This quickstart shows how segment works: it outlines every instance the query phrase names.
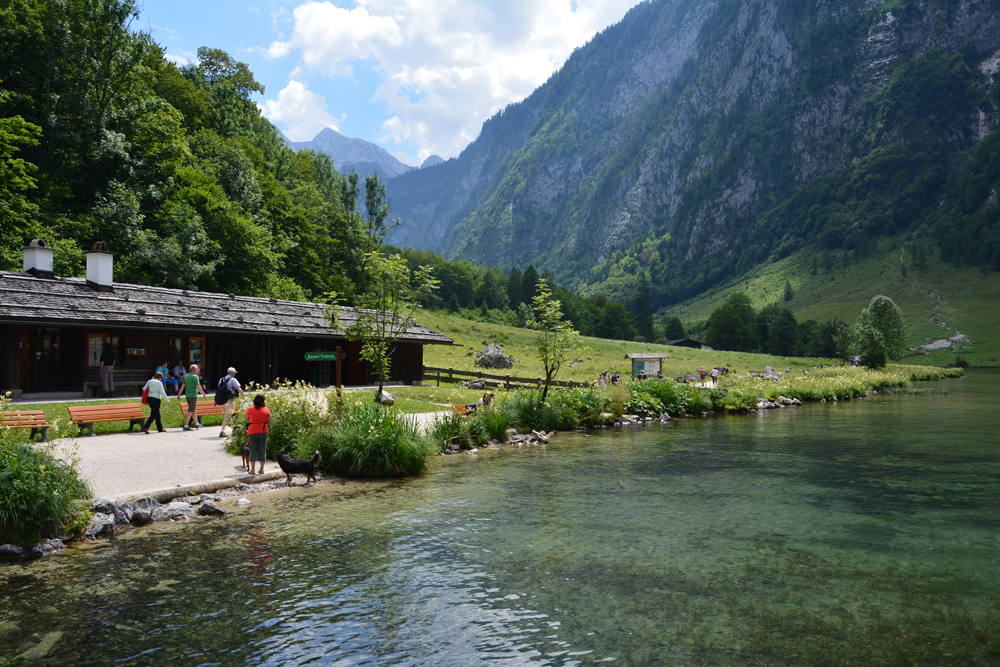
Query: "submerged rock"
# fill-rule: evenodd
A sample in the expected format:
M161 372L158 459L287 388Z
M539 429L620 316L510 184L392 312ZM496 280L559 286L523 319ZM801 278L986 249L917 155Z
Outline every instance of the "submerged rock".
M42 556L66 549L64 543L58 539L46 539L32 548L30 552L33 555Z

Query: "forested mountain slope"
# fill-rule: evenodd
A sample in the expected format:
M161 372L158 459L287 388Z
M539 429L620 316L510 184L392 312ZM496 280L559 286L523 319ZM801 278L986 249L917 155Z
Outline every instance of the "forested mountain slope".
M1000 270L1000 240L996 188L1000 175L997 72L1000 68L1000 4L995 0L659 0L642 3L571 56L565 65L532 95L485 122L479 138L456 159L388 181L394 214L404 219L391 241L499 266L535 264L566 284L625 300L633 299L642 273L650 280L655 308L676 303L762 263L781 259L804 247L865 256L879 239L917 228L930 253L946 261Z
M330 128L324 128L311 141L295 142L286 139L286 145L297 151L306 149L325 154L332 159L340 172L356 171L360 173L378 173L381 178L396 176L414 169L398 160L383 148L375 144L361 139L347 137Z

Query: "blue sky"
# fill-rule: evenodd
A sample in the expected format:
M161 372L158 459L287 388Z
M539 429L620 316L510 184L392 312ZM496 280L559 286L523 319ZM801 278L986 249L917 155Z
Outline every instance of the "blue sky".
M325 127L379 144L406 164L417 165L430 154L453 158L478 135L482 122L506 105L524 99L561 65L574 49L586 43L595 33L620 20L637 0L369 0L325 2L294 0L265 2L226 0L151 0L143 6L137 28L148 31L176 63L193 62L198 46L220 48L249 65L266 90L256 100L263 113L294 141L308 140Z

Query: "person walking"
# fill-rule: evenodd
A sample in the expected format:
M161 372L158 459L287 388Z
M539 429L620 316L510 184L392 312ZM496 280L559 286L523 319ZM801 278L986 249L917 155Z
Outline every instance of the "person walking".
M598 388L603 388L607 387L607 375L608 371L606 370L599 375L598 384Z
M254 475L254 463L259 461L259 473L263 473L266 459L266 445L271 419L271 414L265 403L265 395L258 394L254 397L253 406L246 410L245 417L248 422L248 438L250 467L248 472Z
M235 398L239 396L242 402L245 396L240 384L234 376L238 373L234 367L227 368L227 375L220 379L218 388L221 388L224 382L229 394L229 398L222 406L223 420L220 433L220 437L226 437L225 429L230 417L234 411Z
M169 400L163 384L163 374L158 370L154 375L152 379L148 381L144 387L144 391L149 391L146 399L150 410L150 414L142 429L145 434L150 434L149 428L155 419L158 432L162 433L164 430L162 423L160 410L162 402Z
M719 374L719 372L718 368L713 368L710 374L712 379L713 386L717 387L717 383Z
M702 366L699 370L698 372L700 377L700 381L703 388L705 385L705 381L707 373L706 369Z
M103 350L100 359L100 376L105 398L112 398L114 390L114 380L113 376L116 360L116 355L113 351L109 342L103 342Z
M190 422L194 419L194 428L199 428L203 425L197 420L197 402L199 393L203 396L207 396L201 384L198 374L200 370L197 364L192 364L189 370L184 376L183 389L184 398L186 399L188 408L187 414L182 428L185 431L191 430ZM181 393L179 390L178 397L178 404L181 400Z

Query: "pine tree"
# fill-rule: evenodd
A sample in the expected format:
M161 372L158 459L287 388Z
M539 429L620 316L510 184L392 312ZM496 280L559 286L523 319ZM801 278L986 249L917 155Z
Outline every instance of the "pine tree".
M794 297L794 293L790 281L786 280L786 283L784 289L784 295L783 297L785 302L791 301Z

